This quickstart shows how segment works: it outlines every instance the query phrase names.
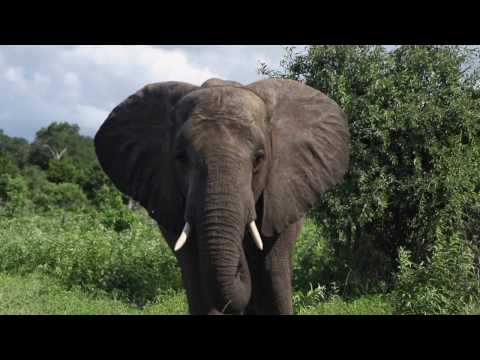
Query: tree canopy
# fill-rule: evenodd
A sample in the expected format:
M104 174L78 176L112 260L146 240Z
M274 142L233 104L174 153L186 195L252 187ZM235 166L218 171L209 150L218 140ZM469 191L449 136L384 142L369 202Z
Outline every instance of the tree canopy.
M78 125L66 123L66 122L61 123L53 122L47 128L43 128L37 131L35 139L31 145L30 158L30 163L39 166L45 170L49 167L50 160L61 160L66 157L70 158L79 168L88 167L96 161L96 156L94 150L92 139L88 137L79 134L80 129Z

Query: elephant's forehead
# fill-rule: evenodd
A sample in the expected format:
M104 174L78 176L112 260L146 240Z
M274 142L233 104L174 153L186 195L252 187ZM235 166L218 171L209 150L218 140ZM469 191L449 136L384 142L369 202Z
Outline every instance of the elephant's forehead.
M237 87L218 87L202 89L195 91L188 95L191 99L187 99L193 106L190 115L191 119L195 123L206 121L222 122L223 121L231 121L247 123L256 122L265 116L266 110L263 101L257 96L249 90Z

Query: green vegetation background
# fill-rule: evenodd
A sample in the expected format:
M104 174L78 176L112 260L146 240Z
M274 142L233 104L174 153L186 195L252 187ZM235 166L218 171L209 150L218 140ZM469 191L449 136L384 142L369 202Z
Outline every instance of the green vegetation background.
M294 256L294 304L296 314L470 314L480 312L480 263L478 238L480 226L480 109L479 52L476 48L457 46L400 46L390 53L380 46L313 46L304 51L288 48L278 71L262 65L260 72L267 76L300 80L328 94L348 113L352 138L352 159L350 169L343 184L325 194L318 206L311 212L297 244ZM95 156L92 139L81 135L78 126L65 123L53 123L39 130L32 144L22 138L12 138L0 131L0 314L186 314L187 308L178 268L156 225L136 203L120 194L102 171Z

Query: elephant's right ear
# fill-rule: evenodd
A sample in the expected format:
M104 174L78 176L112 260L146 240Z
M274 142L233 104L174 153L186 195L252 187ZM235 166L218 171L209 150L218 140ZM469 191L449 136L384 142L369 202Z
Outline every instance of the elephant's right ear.
M178 82L165 82L148 85L126 99L113 110L98 131L94 140L97 157L103 169L120 191L138 201L159 223L167 231L176 231L178 227L183 225L183 205L180 193L176 186L173 175L174 169L172 150L173 137L175 132L174 123L172 117L175 104L186 94L198 88L197 86Z

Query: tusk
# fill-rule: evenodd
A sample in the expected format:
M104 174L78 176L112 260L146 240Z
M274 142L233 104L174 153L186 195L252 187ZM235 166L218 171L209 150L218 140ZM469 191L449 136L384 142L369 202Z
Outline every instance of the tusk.
M256 245L260 250L263 250L263 243L257 228L254 220L249 225L249 229Z
M184 227L174 247L174 251L178 251L179 250L183 247L187 240L190 230L190 226L188 222L186 222Z

